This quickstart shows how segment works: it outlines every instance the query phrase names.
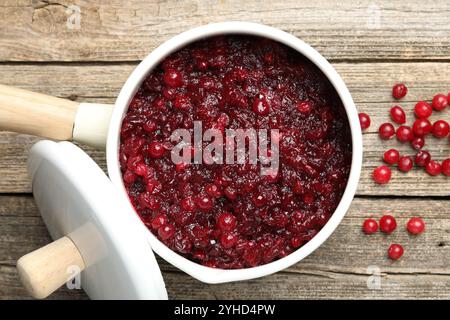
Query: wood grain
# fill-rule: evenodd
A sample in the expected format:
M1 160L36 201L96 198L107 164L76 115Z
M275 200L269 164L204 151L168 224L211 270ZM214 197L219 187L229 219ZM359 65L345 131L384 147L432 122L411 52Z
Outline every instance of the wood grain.
M27 1L7 0L0 3L0 29L2 33L0 40L0 61L133 61L142 59L153 49L164 41L181 32L196 26L214 22L238 20L263 23L289 32L309 43L327 58L337 60L368 60L392 59L415 60L420 59L441 60L450 59L450 38L449 33L450 3L445 0L439 0L425 6L421 0L375 2L370 0L356 1L347 0L331 5L327 0L307 1L238 1L203 1L199 0L175 1L118 0L108 1L60 0L41 1L37 0ZM66 24L74 12L70 10L69 5L78 5L81 15L80 25Z
M231 284L217 285L205 285L182 273L161 259L158 260L163 272L169 294L172 299L206 298L211 299L217 298L232 299L249 297L258 298L407 298L415 297L436 298L450 298L450 223L447 217L450 207L450 200L437 201L422 199L409 200L393 199L389 204L383 198L357 198L340 225L330 238L317 250L301 262L278 274L261 279ZM51 242L31 196L0 196L0 269L0 298L24 297L25 293L19 285L13 267L19 256ZM386 213L392 214L398 219L399 229L389 237L379 233L366 237L361 231L361 221L370 216L377 218ZM404 227L407 220L414 215L420 215L426 222L426 232L418 237L409 236ZM394 263L386 258L387 247L393 242L402 243L406 249L403 259ZM382 290L369 290L366 283L371 271L368 266L376 266L380 271ZM51 298L81 298L82 294L64 289ZM258 286L264 286L268 290L256 290Z
M395 170L390 184L381 186L375 185L371 179L371 173L376 166L381 165L381 158L384 151L391 147L397 147L402 153L413 154L413 150L407 145L402 145L394 140L385 142L378 139L376 132L380 124L389 120L389 108L394 104L400 103L405 108L410 124L414 119L412 111L416 101L423 99L430 100L436 92L450 92L450 63L335 63L334 65L348 86L356 103L358 110L370 114L372 119L372 125L364 136L364 163L358 195L408 195L425 196L429 195L444 196L450 195L449 178L442 175L438 177L430 177L422 170L415 169L406 175ZM135 64L103 65L82 65L78 64L62 65L10 65L0 65L0 75L4 83L48 94L80 101L113 103L128 75L134 68ZM30 188L25 166L28 149L38 140L29 136L0 133L0 192L29 192ZM426 149L430 150L435 159L440 160L450 157L449 143L444 139L439 140L431 137L426 140ZM405 82L409 87L409 92L406 98L399 102L391 98L392 83L398 80ZM105 158L103 153L86 148L100 165L105 169ZM450 120L450 112L448 108L443 112L433 114L432 121L441 118Z

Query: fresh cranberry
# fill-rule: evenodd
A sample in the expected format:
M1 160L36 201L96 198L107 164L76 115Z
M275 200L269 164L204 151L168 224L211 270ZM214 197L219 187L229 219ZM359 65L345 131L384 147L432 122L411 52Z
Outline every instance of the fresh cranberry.
M385 233L389 234L391 233L396 229L397 225L396 220L393 216L389 215L383 215L380 220L380 230Z
M438 161L430 160L430 161L426 166L425 168L427 173L433 176L439 175L441 172L441 166Z
M398 106L391 107L390 114L393 121L399 124L404 124L406 121L406 116L404 111L402 107Z
M429 120L425 118L420 118L416 120L415 121L413 125L413 132L416 137L423 137L428 134L432 131L433 127Z
M395 129L393 125L389 123L383 123L379 128L379 135L381 139L386 140L390 139L395 133Z
M158 229L158 233L159 237L163 240L166 240L170 238L174 235L175 231L175 227L171 224L165 224Z
M408 232L414 235L417 235L423 233L425 229L425 224L423 220L419 217L412 217L407 223L407 228Z
M404 251L403 247L399 244L391 244L388 250L388 255L390 259L395 260L396 260L400 259L404 252Z
M375 233L378 229L378 223L373 219L366 219L363 224L363 229L364 233L369 235Z
M384 162L391 165L398 163L399 159L400 156L398 151L394 149L389 149L384 153L383 158Z
M362 131L363 130L365 130L369 128L371 123L371 120L368 114L364 113L359 113L359 119Z
M440 111L444 110L446 107L448 103L447 96L443 94L438 94L436 95L435 95L432 101L432 105L435 110Z
M433 123L432 132L435 137L439 138L443 138L447 136L449 132L450 128L449 124L445 121L443 120L439 120Z
M411 170L413 166L413 161L411 157L409 156L401 156L399 159L398 166L399 170L403 172L407 172Z
M391 177L391 169L388 167L383 165L376 168L373 172L373 179L376 183L380 184L384 184L388 183Z
M312 109L311 103L310 103L306 101L303 101L296 104L296 108L300 113L304 115L308 115L311 113ZM361 123L361 127L363 127L361 117L361 115L365 115L364 118L365 124L367 124L367 129L370 125L370 119L368 115L360 113L359 116L360 121Z
M392 89L392 96L396 99L400 99L406 96L407 92L408 91L406 86L402 83L398 83L400 84L395 84Z
M404 143L405 142L412 141L414 137L411 127L407 126L400 126L397 130L396 132L397 140Z
M412 145L413 149L418 150L422 149L425 143L425 141L423 137L415 137L411 142L411 147Z
M414 161L416 165L420 167L424 167L430 162L431 158L431 156L429 152L424 150L420 150L416 155Z
M149 155L153 158L160 158L164 155L166 151L163 144L159 142L155 141L154 141L150 143L148 149Z
M169 86L174 88L179 87L183 84L183 80L182 76L180 72L174 69L169 69L165 71L164 76L164 83Z
M224 212L219 215L217 219L217 224L219 228L223 231L232 231L236 227L237 221L235 216L229 213Z
M444 160L441 165L441 169L443 174L447 176L450 176L450 158L448 158Z
M414 111L417 117L420 118L427 118L432 115L433 110L431 105L424 101L419 101L415 106Z

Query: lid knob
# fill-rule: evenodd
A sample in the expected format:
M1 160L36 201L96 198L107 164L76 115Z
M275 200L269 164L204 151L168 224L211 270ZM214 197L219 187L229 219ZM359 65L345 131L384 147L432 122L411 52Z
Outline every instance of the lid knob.
M19 278L29 294L35 298L42 299L47 297L84 269L85 265L82 256L71 239L65 236L45 246L25 255L18 260L17 267ZM77 274L73 274L73 266L76 266L79 271ZM67 270L71 270L70 274Z

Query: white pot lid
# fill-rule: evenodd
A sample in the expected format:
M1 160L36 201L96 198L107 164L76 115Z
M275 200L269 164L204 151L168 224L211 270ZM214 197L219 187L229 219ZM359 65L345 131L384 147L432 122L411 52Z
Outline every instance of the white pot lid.
M91 299L167 299L167 293L159 267L146 237L146 230L139 218L98 165L84 152L73 144L68 142L40 141L33 146L29 155L28 168L32 181L33 193L39 210L51 236L55 240L67 235L72 240L82 255L86 268L81 274L81 285Z

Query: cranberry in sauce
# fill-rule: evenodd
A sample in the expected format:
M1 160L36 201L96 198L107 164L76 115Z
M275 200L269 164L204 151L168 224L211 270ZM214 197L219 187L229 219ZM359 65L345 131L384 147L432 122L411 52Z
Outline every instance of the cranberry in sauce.
M243 36L227 36L210 38L190 45L164 59L145 79L130 104L121 128L120 163L126 189L130 199L141 219L158 238L172 250L187 258L207 266L228 269L258 266L284 257L303 245L321 230L336 209L346 186L351 164L351 136L344 108L335 90L318 68L297 52L281 44L265 39ZM171 141L170 136L175 129L185 128L193 135L194 121L201 121L203 132L213 127L223 132L227 129L278 129L280 133L280 157L279 170L269 175L260 175L260 164L206 164L184 163L175 165L171 160L170 151L176 143ZM192 147L192 155L198 151Z

